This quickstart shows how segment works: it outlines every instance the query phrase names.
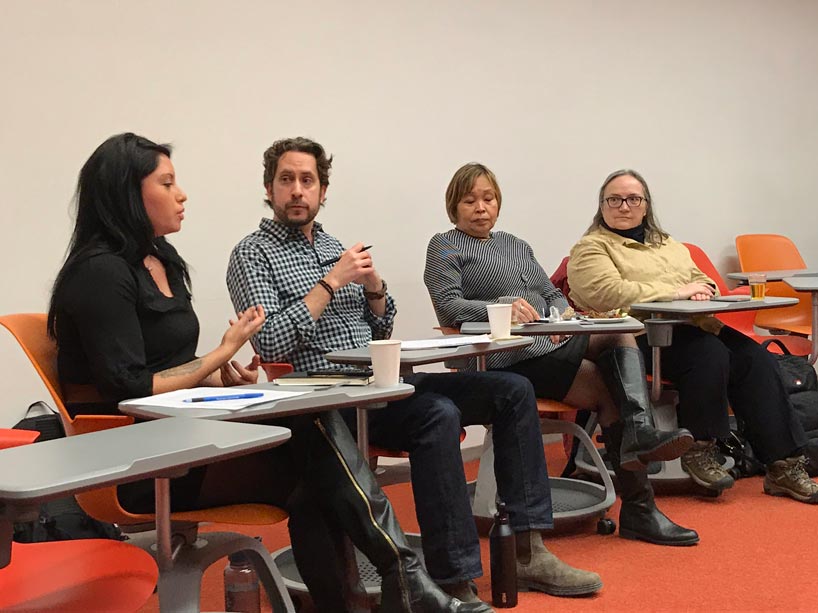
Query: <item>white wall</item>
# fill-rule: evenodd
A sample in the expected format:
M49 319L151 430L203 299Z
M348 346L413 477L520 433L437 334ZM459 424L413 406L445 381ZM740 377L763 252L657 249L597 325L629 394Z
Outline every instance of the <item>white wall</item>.
M442 196L452 172L465 161L483 161L496 171L505 195L499 226L529 240L546 269L555 268L593 216L597 188L608 172L626 165L641 170L650 183L661 222L676 238L701 244L724 272L735 269L733 240L736 234L769 231L793 237L809 264L818 265L813 206L818 139L818 3L809 0L631 1L613 2L420 0L411 2L332 2L214 1L0 0L0 190L3 214L0 312L43 311L71 231L69 205L79 167L108 135L129 130L176 145L174 160L189 206L183 233L170 238L194 268L194 296L203 327L202 350L217 343L231 310L223 279L229 249L263 216L261 154L277 138L306 134L320 141L336 156L327 206L318 218L347 244L365 241L399 303L397 337L421 337L436 323L422 280L425 246L432 233L449 228Z

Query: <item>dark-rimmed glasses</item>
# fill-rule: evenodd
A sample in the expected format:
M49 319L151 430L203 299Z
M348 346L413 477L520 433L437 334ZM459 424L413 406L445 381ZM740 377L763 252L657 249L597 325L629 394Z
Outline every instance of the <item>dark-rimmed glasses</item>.
M635 195L631 195L626 197L615 196L611 196L604 199L604 202L609 208L616 209L620 208L623 202L627 204L629 208L635 209L636 208L640 208L646 200L645 198Z

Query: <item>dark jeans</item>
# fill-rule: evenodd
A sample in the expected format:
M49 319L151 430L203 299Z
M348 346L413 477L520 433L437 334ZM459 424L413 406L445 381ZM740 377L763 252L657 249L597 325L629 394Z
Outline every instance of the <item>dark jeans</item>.
M480 424L492 426L495 460L494 466L499 496L506 504L514 531L540 530L553 527L550 492L535 396L530 382L521 376L502 372L467 373L419 373L405 379L417 388L414 395L369 414L370 440L380 446L408 451L410 455L412 484L427 568L433 578L440 583L458 582L481 576L480 546L467 491L459 442L461 426Z
M674 326L672 345L661 350L662 375L677 387L679 395L678 417L680 426L688 428L697 440L728 437L729 431L727 403L744 423L746 436L758 458L766 464L797 454L806 443L805 434L782 384L773 355L748 337L727 325L716 335L691 325ZM644 355L648 372L652 370L651 349L647 344L646 335L637 337L637 342Z

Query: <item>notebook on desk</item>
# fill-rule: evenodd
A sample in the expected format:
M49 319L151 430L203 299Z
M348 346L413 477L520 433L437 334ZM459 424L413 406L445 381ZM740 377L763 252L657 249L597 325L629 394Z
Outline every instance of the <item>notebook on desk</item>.
M273 382L277 385L327 386L342 385L355 385L364 386L375 381L371 369L351 370L332 369L332 370L297 372L292 372L277 378Z

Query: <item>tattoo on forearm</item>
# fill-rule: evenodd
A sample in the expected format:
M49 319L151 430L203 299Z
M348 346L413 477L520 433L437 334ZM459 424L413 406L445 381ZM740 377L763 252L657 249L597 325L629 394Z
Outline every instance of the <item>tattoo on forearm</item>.
M157 375L163 378L167 378L175 376L188 374L196 371L201 368L202 361L199 357L191 362L159 372Z

